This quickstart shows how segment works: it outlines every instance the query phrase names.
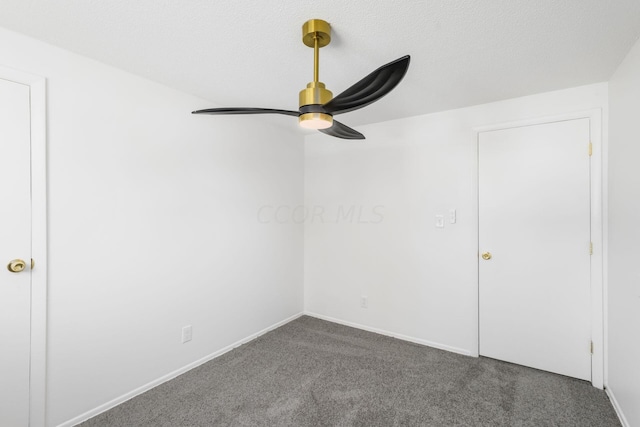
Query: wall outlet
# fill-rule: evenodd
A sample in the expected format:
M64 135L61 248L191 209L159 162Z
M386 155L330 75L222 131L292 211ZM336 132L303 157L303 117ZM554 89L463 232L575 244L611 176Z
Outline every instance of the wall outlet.
M368 308L368 297L363 295L360 299L360 304L361 308Z
M184 343L188 342L192 340L192 327L191 325L187 325L182 328L182 343Z
M449 221L451 224L455 224L457 220L457 218L456 209L450 209L449 212Z

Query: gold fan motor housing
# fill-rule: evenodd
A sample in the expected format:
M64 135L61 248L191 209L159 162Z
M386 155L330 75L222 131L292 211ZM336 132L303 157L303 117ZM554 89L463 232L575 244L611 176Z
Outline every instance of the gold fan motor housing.
M305 89L301 90L299 94L299 106L301 107L305 105L318 104L322 105L330 101L333 96L332 92L325 88L325 84L321 82L310 82Z

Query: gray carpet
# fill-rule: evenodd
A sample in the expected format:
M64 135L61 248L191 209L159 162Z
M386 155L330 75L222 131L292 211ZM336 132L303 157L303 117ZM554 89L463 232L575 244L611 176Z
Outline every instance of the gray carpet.
M86 422L80 426L155 426L300 426L592 426L603 427L620 425L607 396L586 382L486 358L471 358L402 341L308 317L302 317L193 370L186 373Z

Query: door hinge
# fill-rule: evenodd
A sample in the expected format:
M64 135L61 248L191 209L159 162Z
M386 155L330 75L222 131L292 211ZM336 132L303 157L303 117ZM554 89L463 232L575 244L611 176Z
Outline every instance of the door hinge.
M590 354L594 354L594 344L592 340L590 343Z
M593 255L593 242L590 242L589 250L589 254L592 255Z
M588 152L589 156L592 156L593 148L593 144L590 142L589 141Z

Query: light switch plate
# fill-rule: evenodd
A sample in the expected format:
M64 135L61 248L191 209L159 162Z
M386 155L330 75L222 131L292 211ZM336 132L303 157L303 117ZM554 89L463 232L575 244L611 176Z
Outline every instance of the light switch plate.
M187 325L182 328L182 343L184 343L188 342L192 340L192 327L191 325Z
M438 228L444 228L445 223L444 219L444 215L436 215L435 218L435 226Z

